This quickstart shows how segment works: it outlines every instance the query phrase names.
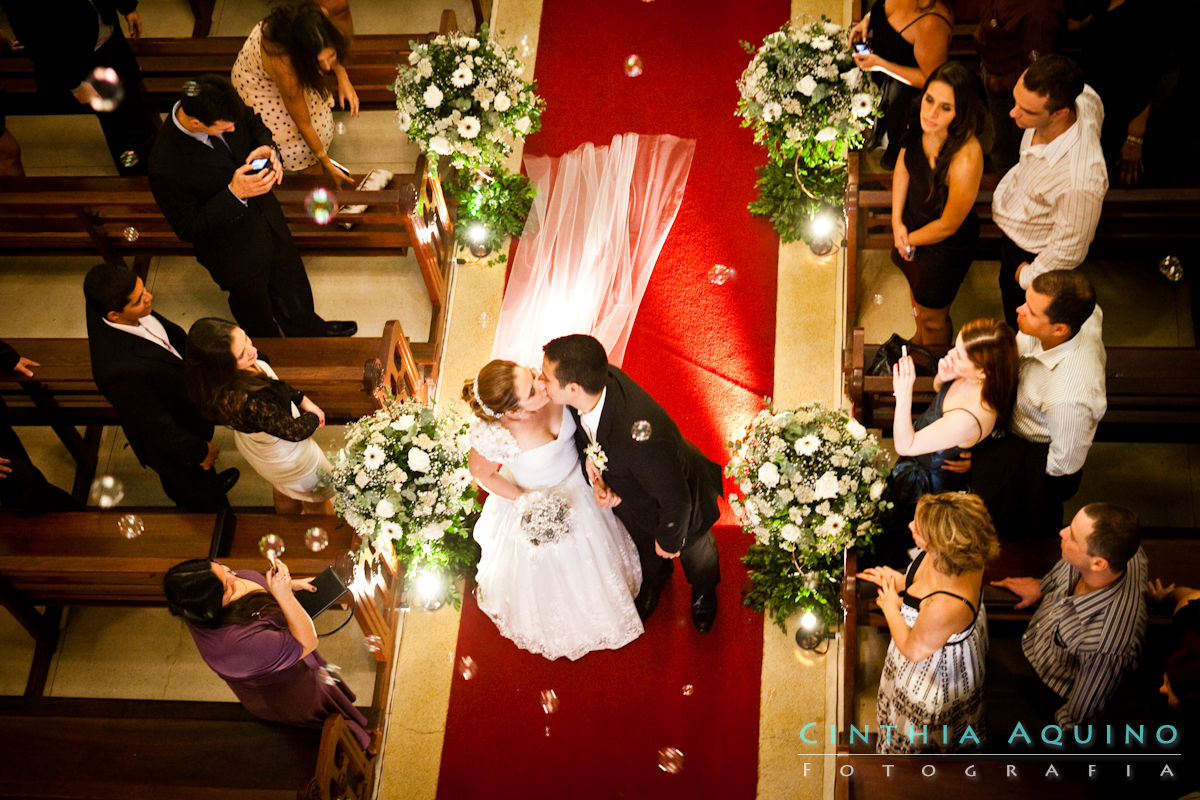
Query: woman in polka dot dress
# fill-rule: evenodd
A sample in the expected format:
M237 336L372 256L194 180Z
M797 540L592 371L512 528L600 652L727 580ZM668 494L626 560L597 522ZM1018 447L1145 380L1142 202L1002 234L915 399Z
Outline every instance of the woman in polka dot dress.
M341 63L349 52L348 37L332 23L323 9L315 3L308 2L295 6L278 6L253 29L243 46L232 70L231 79L243 100L255 109L272 132L285 170L318 173L322 170L340 183L350 177L329 158L328 149L334 130L332 111L335 100L326 78L331 74L336 78L336 102L357 117L359 106L358 97Z

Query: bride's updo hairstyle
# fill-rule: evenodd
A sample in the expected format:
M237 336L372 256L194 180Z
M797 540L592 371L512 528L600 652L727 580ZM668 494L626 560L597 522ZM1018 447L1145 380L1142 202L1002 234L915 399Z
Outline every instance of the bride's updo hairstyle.
M515 392L513 374L517 365L511 361L495 359L484 366L475 378L465 381L461 395L463 401L467 403L478 418L487 421L494 421L508 411L517 410L520 406L520 401Z

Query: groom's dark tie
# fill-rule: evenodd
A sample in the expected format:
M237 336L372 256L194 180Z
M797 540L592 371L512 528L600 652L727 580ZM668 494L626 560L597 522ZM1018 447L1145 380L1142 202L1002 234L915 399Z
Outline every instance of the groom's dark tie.
M231 150L228 145L220 135L210 135L207 136L209 141L212 145L214 150L224 155L232 161L233 161L233 155Z

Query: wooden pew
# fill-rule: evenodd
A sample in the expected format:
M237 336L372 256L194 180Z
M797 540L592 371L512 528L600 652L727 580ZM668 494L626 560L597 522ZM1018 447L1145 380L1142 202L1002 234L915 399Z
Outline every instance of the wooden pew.
M129 40L142 74L143 91L150 106L163 113L169 112L179 98L183 84L201 74L216 73L228 76L246 37L207 37L205 32L190 39L162 38L145 38ZM396 97L391 87L397 76L397 65L406 64L412 42L427 42L439 33L422 32L409 34L364 34L355 36L346 69L358 95L362 110L395 110ZM33 62L18 51L0 53L0 86L7 90L8 114L15 115L82 113L89 110L68 96L49 98L36 96ZM458 30L454 11L444 10L438 32L445 33ZM190 0L207 3L211 0Z
M414 175L394 177L391 189L334 191L329 180L318 176L290 176L275 190L298 248L305 254L322 255L389 256L413 249L432 305L431 325L428 339L433 353L440 352L448 274L453 253L453 228L437 177L422 158ZM151 257L159 255L192 255L192 245L178 239L155 203L147 178L140 177L0 178L0 249L12 255L68 255L93 254L108 262L126 264L126 258L133 258L133 269L144 277ZM325 226L313 222L305 207L308 196L319 187L332 192L340 207L358 204L369 206L364 213L335 219ZM353 224L348 231L342 223Z
M0 771L0 796L28 798L87 798L97 800L201 800L295 800L299 797L342 798L366 798L371 776L370 765L340 716L329 717L322 731L266 723L252 716L237 703L105 699L0 697L0 735L6 743L6 762L15 767Z
M1097 430L1096 439L1102 441L1200 442L1200 348L1108 347L1107 351L1106 378L1108 409ZM866 426L890 432L894 410L891 377L865 376L865 368L874 358L879 346L865 343L863 328L853 328L850 349L844 355L845 391L852 402L856 418ZM934 398L933 378L918 377L914 389L914 407L920 409ZM931 348L938 355L945 349Z
M376 388L384 387L397 397L426 397L423 369L433 358L428 345L410 345L398 321L386 322L381 337L317 338L280 338L260 342L280 378L310 395L326 413L329 424L345 424L375 411L378 406ZM17 352L40 363L32 379L16 372L0 372L0 395L7 404L13 425L51 425L76 461L77 469L73 493L82 499L95 473L97 450L103 426L118 424L116 412L96 387L92 377L87 339L8 339ZM75 426L85 426L85 433L80 436Z

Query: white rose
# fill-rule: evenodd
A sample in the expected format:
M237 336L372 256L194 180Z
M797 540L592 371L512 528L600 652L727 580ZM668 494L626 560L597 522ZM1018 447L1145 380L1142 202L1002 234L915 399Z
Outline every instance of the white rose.
M829 50L833 45L832 39L828 36L823 35L813 38L811 43L814 48L818 50L825 51Z
M410 429L415 422L415 417L410 414L406 414L399 417L390 423L390 425L393 429L402 431Z
M806 96L811 96L817 86L816 80L811 75L805 75L797 84L796 89Z
M408 62L410 65L414 65L420 60L421 56L420 50L415 50L410 52L408 58Z
M799 540L801 535L801 530L797 525L790 523L786 523L780 530L780 536L785 540L791 542L795 542Z
M860 82L862 74L861 70L856 67L840 75L840 79L846 84L848 88L853 89L857 88Z
M816 482L813 488L816 499L837 497L838 491L838 480L836 475L831 471L826 471Z
M478 49L481 43L476 39L472 37L466 40L466 46L468 51L472 52Z
M429 455L421 449L415 447L409 450L407 457L407 462L410 469L417 472L426 473L431 469L431 461Z
M416 70L419 77L427 79L431 77L433 71L431 62L427 59L423 59L416 65Z
M869 492L869 496L872 501L878 501L882 494L884 489L884 482L876 480L871 486Z
M496 95L493 101L493 104L496 111L501 112L507 111L511 106L511 101L507 95L502 93Z
M423 100L427 108L433 109L439 107L444 97L443 93L435 84L430 84L426 89L423 95Z
M752 485L750 481L744 479L739 485L740 490L744 495L748 495L752 490Z
M356 475L354 480L358 487L365 488L370 480L369 476L365 472L359 471Z
M396 510L392 503L386 499L382 499L377 503L375 510L375 516L381 519L388 519L394 516L396 512Z
M454 151L448 139L443 136L439 135L431 138L429 142L429 149L439 155L449 155Z
M776 466L772 462L768 462L761 465L757 473L758 480L766 486L771 487L778 485L780 479L780 475Z
M837 136L837 129L832 127L826 127L818 131L814 138L816 141L823 142L835 140Z

